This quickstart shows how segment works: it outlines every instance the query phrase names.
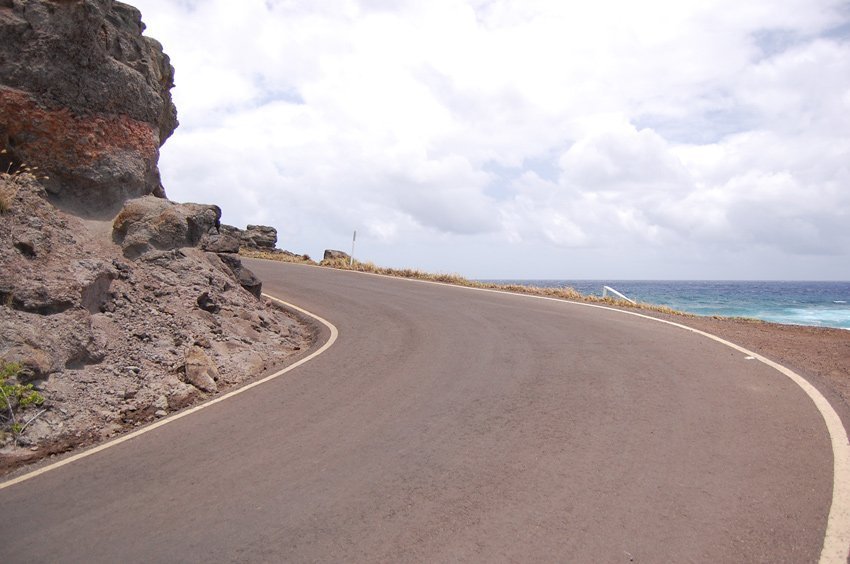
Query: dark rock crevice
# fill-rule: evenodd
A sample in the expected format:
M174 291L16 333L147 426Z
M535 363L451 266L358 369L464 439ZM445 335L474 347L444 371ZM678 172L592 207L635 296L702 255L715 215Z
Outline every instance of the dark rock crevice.
M230 271L235 276L241 287L245 289L257 299L261 298L262 288L262 282L254 275L252 271L244 266L238 256L231 254L218 253L217 257Z

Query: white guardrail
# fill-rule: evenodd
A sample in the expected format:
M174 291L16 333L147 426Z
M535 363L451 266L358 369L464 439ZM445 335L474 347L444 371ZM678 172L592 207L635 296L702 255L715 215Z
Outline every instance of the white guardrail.
M621 299L633 304L637 303L613 288L609 286L603 286L603 290L602 297L607 297L609 293L610 293Z

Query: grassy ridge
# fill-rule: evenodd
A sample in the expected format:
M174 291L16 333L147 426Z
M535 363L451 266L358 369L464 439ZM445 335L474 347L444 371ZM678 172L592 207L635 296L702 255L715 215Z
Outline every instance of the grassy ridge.
M404 278L429 281L475 288L487 289L591 303L599 303L621 307L689 317L693 315L664 306L642 303L634 303L611 297L600 297L581 294L572 288L554 288L515 284L501 284L473 281L457 274L431 273L411 268L399 269L378 266L371 262L362 262L354 260L352 265L345 259L314 261L307 255L296 255L289 253L269 253L242 249L239 253L246 257L305 264L342 270L348 270Z

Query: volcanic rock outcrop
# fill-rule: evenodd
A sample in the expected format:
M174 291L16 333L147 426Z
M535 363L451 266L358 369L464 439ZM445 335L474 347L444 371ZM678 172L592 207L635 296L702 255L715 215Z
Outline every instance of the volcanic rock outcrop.
M159 149L178 124L170 93L175 73L159 42L141 34L145 28L137 8L111 0L0 0L0 145L8 151L0 160L3 170L25 163L49 178L43 183L56 202L88 214L113 210L126 199L146 195L165 196L157 165Z
M152 249L168 250L197 245L207 234L217 234L221 215L219 206L188 203L180 204L151 196L129 200L113 222L113 239L122 246L125 256L132 258L139 256Z
M8 385L33 385L45 400L36 412L25 413L26 426L17 424L5 409L0 412L0 473L22 463L96 441L150 421L260 375L310 345L316 333L304 322L262 298L260 281L241 262L238 254L241 244L274 249L276 230L256 225L234 235L221 230L219 206L193 203L180 204L166 200L157 169L158 149L178 124L169 92L174 72L157 41L141 36L144 28L137 9L113 0L0 0L0 339L0 368Z
M269 226L257 225L247 225L245 230L225 224L221 226L221 233L239 241L240 246L250 250L271 252L276 249L277 241L277 232L275 228Z

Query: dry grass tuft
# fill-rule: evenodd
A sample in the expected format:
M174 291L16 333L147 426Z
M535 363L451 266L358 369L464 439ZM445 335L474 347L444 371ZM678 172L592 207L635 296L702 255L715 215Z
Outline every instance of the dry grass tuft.
M294 254L287 251L272 253L260 251L256 251L245 248L241 248L239 254L249 258L258 258L282 262L315 265L319 264L312 260L310 256L305 254L303 255Z
M0 173L0 214L5 214L11 210L18 190L18 182L22 177L18 175L9 175L4 173Z
M4 185L5 186L0 187L0 214L4 214L11 210L14 197L14 193L9 187Z
M0 214L4 214L11 210L18 190L18 183L23 180L47 180L50 178L40 174L37 167L17 162L9 155L8 150L4 148L0 152Z
M40 173L38 166L31 166L26 163L16 161L5 148L0 151L0 174L8 178L16 178L20 176L31 176L39 180L48 180L49 177Z

